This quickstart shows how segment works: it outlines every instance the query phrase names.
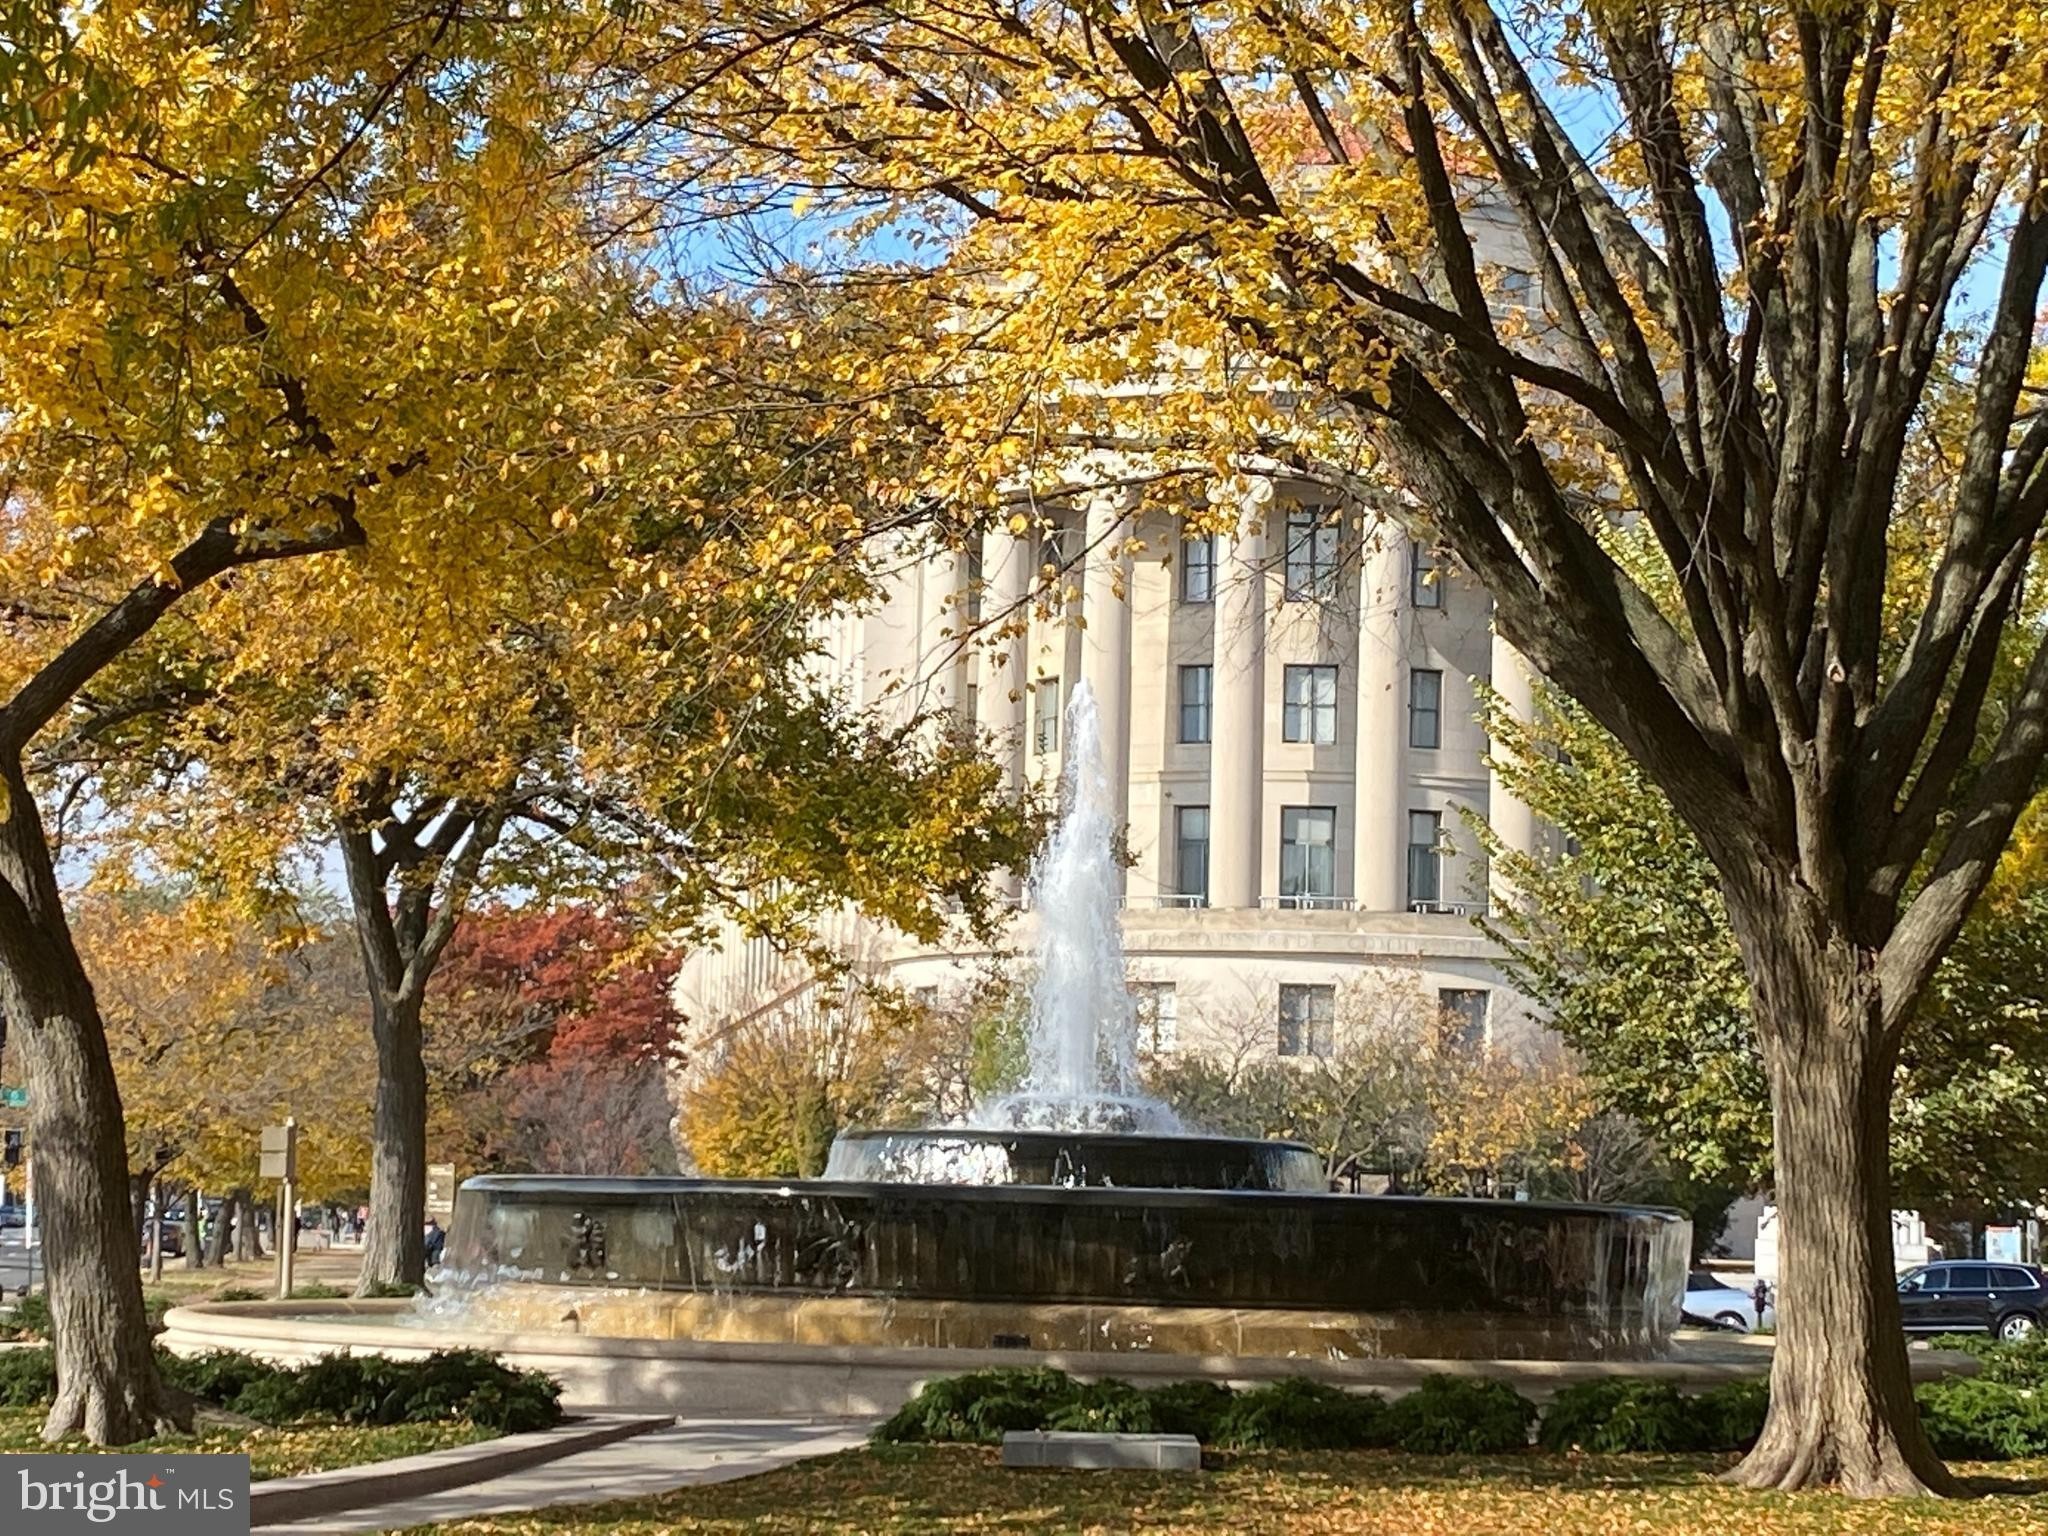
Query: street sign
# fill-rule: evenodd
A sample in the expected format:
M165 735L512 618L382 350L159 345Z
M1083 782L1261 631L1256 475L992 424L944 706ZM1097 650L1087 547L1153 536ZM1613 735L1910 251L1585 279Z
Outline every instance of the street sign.
M428 1164L427 1173L425 1211L427 1215L444 1218L452 1217L456 1188L456 1171L453 1163Z
M0 1087L0 1108L26 1108L28 1103L28 1090L24 1087Z
M296 1179L296 1125L288 1121L286 1125L266 1127L261 1132L259 1173L262 1178L289 1181Z

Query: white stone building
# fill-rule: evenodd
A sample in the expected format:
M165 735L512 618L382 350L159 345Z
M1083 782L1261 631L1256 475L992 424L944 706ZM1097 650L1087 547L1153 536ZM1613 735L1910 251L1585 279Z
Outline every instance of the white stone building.
M1376 517L1331 507L1306 487L1261 481L1236 537L1188 540L1165 511L1132 516L1122 492L1096 493L1023 538L995 532L973 553L906 548L882 603L869 613L840 615L825 640L832 681L866 703L971 718L1016 784L1056 784L1062 765L1061 710L1083 679L1097 698L1111 783L1128 822L1125 929L1131 971L1165 1050L1252 1033L1283 1055L1322 1049L1345 986L1389 979L1434 998L1467 1037L1502 1040L1526 1025L1527 1010L1500 978L1494 949L1472 922L1488 902L1488 869L1466 817L1484 819L1509 846L1532 847L1538 827L1489 774L1475 684L1487 680L1512 707L1528 708L1531 684L1518 658L1493 633L1488 595ZM757 947L735 943L694 954L677 979L677 1000L699 1040L711 1041L730 1023L800 998L806 979ZM836 939L867 966L927 996L969 984L990 962L987 950L961 941L935 949L845 918ZM1007 944L1028 951L1032 917L1023 901Z

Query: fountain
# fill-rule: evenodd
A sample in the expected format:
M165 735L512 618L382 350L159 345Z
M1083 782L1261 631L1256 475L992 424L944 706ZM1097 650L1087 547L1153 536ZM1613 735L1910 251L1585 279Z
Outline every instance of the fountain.
M1138 1087L1133 1003L1124 983L1111 814L1102 779L1094 705L1084 685L1069 704L1063 817L1031 876L1038 937L1025 1081L954 1127L865 1129L840 1135L819 1181L483 1175L462 1185L435 1298L411 1319L557 1371L571 1358L608 1361L601 1384L571 1390L596 1401L697 1401L707 1385L649 1381L650 1359L775 1363L785 1385L811 1373L896 1371L885 1388L831 1400L887 1407L921 1375L1008 1360L1096 1361L1084 1369L1240 1376L1406 1359L1629 1360L1661 1355L1677 1323L1690 1223L1662 1209L1330 1194L1320 1156L1302 1144L1193 1134ZM249 1330L192 1329L194 1308L174 1314L173 1347L253 1347ZM349 1331L302 1317L295 1339Z
M1064 722L1067 746L1062 784L1063 813L1030 878L1031 904L1038 915L1037 969L1030 1000L1026 1078L1019 1091L996 1101L974 1118L986 1126L1016 1129L1177 1135L1183 1128L1166 1104L1138 1093L1135 1005L1127 987L1118 911L1120 885L1114 851L1118 831L1101 756L1099 718L1090 686L1084 680L1071 697Z
M836 1140L823 1180L807 1182L489 1176L466 1182L448 1243L449 1279L466 1312L526 1326L729 1341L1284 1357L1651 1355L1677 1319L1688 1226L1675 1212L1518 1203L1331 1195L1319 1155L1299 1144L1188 1134L1167 1106L1139 1091L1133 1002L1124 981L1112 812L1103 777L1095 704L1084 683L1067 709L1062 816L1030 879L1038 932L1024 1083L955 1126L852 1131Z

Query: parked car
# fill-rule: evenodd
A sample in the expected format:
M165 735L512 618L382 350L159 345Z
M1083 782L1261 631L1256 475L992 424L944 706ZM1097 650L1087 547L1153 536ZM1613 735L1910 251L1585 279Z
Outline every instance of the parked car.
M1913 1333L1989 1332L2008 1342L2028 1336L2048 1319L2048 1279L2038 1267L1977 1260L1947 1260L1914 1268L1900 1279L1898 1287L1904 1329Z
M26 1210L22 1205L0 1205L0 1230L25 1228L26 1224Z
M1752 1292L1732 1287L1717 1276L1704 1272L1692 1272L1688 1277L1681 1311L1685 1320L1747 1333L1756 1331L1759 1324ZM1763 1322L1774 1322L1773 1309L1766 1305Z

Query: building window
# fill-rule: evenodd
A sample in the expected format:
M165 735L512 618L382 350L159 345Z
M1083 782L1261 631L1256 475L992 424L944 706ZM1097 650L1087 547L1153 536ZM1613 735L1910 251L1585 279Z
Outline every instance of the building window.
M1328 665L1290 665L1285 667L1283 678L1283 740L1332 746L1336 739L1337 667Z
M1433 549L1421 543L1411 544L1411 606L1420 609L1442 609L1444 605L1444 574Z
M1295 510L1287 518L1284 594L1288 600L1329 598L1335 595L1338 571L1339 526L1323 512L1313 510Z
M1216 557L1216 541L1212 535L1183 539L1180 590L1181 600L1191 603L1210 603L1215 595Z
M1335 987L1327 984L1282 984L1280 988L1277 1050L1279 1055L1328 1057L1334 1050Z
M1490 993L1484 989L1442 988L1438 994L1443 1043L1452 1049L1476 1051L1487 1043Z
M1418 748L1441 748L1442 671L1417 669L1410 672L1410 746Z
M1170 982L1140 982L1130 985L1136 1006L1139 1048L1142 1053L1155 1056L1171 1054L1177 1049L1177 994L1175 984Z
M1041 755L1056 751L1059 745L1060 681L1057 677L1040 679L1034 686L1034 751Z
M1492 306L1496 312L1537 309L1541 302L1541 283L1536 273L1527 270L1503 266L1495 271L1496 285Z
M1335 807L1283 807L1281 814L1280 876L1280 905L1284 907L1310 907L1328 904L1334 896Z
M1407 852L1408 898L1410 904L1439 904L1442 900L1442 858L1439 846L1441 834L1441 813L1410 811L1408 818L1408 848Z
M939 1004L939 989L935 984L916 987L911 994L916 1007L922 1011L928 1013L935 1011Z
M1212 666L1208 664L1180 666L1179 671L1179 741L1184 744L1208 743L1211 738Z
M1175 813L1175 869L1178 891L1187 905L1206 906L1208 897L1209 831L1209 807L1205 805L1177 806Z

